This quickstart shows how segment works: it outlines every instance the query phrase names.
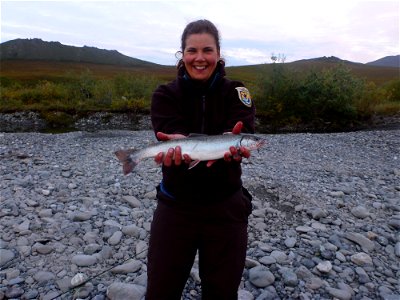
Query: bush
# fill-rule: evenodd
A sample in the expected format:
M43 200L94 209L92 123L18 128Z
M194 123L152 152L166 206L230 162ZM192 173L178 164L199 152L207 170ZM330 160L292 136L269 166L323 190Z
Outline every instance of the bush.
M345 125L357 119L357 109L355 104L362 98L365 86L364 81L355 77L351 74L350 70L341 65L333 68L320 71L311 70L304 74L297 73L296 71L288 69L283 63L274 65L270 77L261 77L258 84L259 88L257 96L262 98L257 100L257 108L261 110L261 114L272 120L279 126L298 124L312 124L318 127L325 124Z

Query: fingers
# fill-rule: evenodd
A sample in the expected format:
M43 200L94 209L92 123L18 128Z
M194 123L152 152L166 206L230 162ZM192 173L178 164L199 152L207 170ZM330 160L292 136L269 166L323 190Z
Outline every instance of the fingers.
M164 141L178 139L184 138L187 136L180 134L168 134L161 132L157 132L156 135L157 139L161 141Z
M184 161L186 164L190 164L192 160L190 156L187 154L183 154Z
M224 160L228 162L232 161L233 160L237 162L241 162L242 158L238 149L233 146L232 146L229 148L229 152L226 152L224 155Z
M243 127L243 123L240 121L238 121L235 125L232 130L232 134L240 134Z
M165 154L161 152L156 155L154 159L157 164L161 164L162 163L166 166L168 167L173 165L173 164L178 166L181 165L182 161L182 151L180 146L178 146L174 148L169 148L167 152ZM189 163L190 163L191 160L189 155L185 154L184 153L183 158L184 162Z
M158 164L161 164L163 161L164 154L165 153L161 152L159 153L154 157L154 161Z
M244 147L240 147L239 149L232 146L231 146L228 153L227 151L224 155L224 160L228 162L232 161L241 162L243 157L245 158L249 158L250 156L250 150Z
M157 132L156 137L157 135L157 139L161 141L165 141L169 140L168 134L166 134L162 132Z
M174 157L173 157L175 165L179 166L180 164L181 166L182 158L181 147L177 146L175 149Z
M251 154L250 155L250 150L248 150L248 149L244 147L240 147L240 152L241 156L245 158L249 158Z

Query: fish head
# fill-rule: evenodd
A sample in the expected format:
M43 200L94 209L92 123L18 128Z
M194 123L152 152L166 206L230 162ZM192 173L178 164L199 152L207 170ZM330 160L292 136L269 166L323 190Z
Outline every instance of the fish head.
M253 135L243 135L240 142L240 146L244 147L250 150L256 150L262 147L266 142L267 141L263 138Z

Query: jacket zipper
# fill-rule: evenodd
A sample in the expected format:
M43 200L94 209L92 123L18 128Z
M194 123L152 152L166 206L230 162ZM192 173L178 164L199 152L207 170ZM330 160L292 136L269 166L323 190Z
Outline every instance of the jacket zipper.
M203 133L204 135L205 129L205 122L206 106L206 97L204 94L202 97L202 116L201 133Z

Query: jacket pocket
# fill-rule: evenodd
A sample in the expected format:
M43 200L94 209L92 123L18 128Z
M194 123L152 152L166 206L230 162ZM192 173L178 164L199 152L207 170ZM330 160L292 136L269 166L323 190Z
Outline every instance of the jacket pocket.
M251 213L253 208L252 201L252 196L246 188L242 187L243 196L243 200L245 203L247 210L247 215L248 217Z

